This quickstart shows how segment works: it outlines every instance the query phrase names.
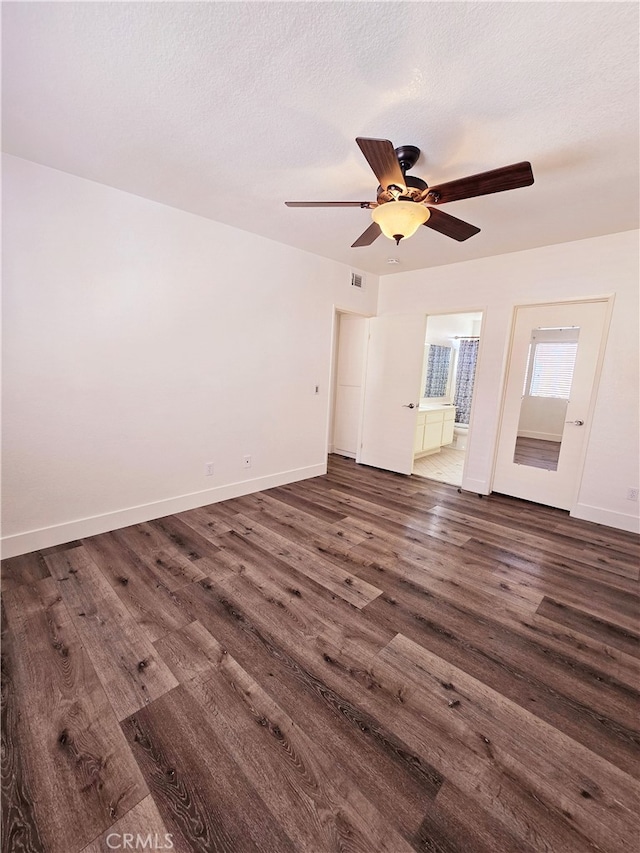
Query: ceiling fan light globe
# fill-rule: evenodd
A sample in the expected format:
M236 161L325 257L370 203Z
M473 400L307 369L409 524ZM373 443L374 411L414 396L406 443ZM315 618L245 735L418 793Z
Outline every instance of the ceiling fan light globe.
M430 209L419 203L408 201L393 201L380 205L373 210L372 215L373 220L379 225L383 234L390 239L398 243L399 239L406 239L414 234L420 226L424 224L430 217Z

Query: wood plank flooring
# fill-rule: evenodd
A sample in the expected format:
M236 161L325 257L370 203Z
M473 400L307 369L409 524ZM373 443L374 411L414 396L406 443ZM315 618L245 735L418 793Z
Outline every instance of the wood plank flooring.
M496 495L481 499L445 484L397 476L331 456L327 475L4 561L2 588L2 714L2 852L97 853L114 849L197 851L429 853L617 853L637 849L640 836L639 620L639 537L569 518L567 513Z
M514 463L553 471L557 470L560 451L561 449L561 442L551 441L518 436L516 442L513 459Z

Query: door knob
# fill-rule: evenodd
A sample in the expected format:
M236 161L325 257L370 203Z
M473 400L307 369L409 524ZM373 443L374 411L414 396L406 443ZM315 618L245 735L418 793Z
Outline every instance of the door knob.
M403 407L407 407L411 409L416 408L416 404L412 403L408 404L403 404Z
M575 419L577 420L569 420L564 423L570 423L575 425L580 426L584 425L584 421L579 419Z

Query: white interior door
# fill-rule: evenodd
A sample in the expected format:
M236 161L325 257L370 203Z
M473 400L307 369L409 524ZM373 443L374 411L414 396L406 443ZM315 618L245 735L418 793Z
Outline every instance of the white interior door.
M338 317L338 334L333 425L331 445L333 452L345 456L356 458L358 448L362 418L362 404L368 322L366 317L341 313Z
M601 301L518 307L516 314L493 486L494 491L562 509L571 509L577 497L602 346L609 303ZM568 347L577 344L572 372L566 363ZM564 370L568 397L552 396L560 393ZM541 342L547 347L535 355ZM548 417L539 408L547 404Z
M361 445L357 462L404 474L411 474L413 465L413 451L417 409L419 401L426 326L426 315L394 315L372 318L369 322L369 341L366 372Z

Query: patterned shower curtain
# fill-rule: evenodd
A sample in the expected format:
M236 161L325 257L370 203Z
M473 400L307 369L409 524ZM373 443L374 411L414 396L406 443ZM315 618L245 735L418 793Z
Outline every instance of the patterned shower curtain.
M456 407L455 422L463 424L469 424L472 397L479 342L478 340L461 340L460 345L456 370L456 377L454 403Z
M429 348L425 386L423 397L442 397L446 395L447 383L448 383L451 348L443 346L431 344Z

